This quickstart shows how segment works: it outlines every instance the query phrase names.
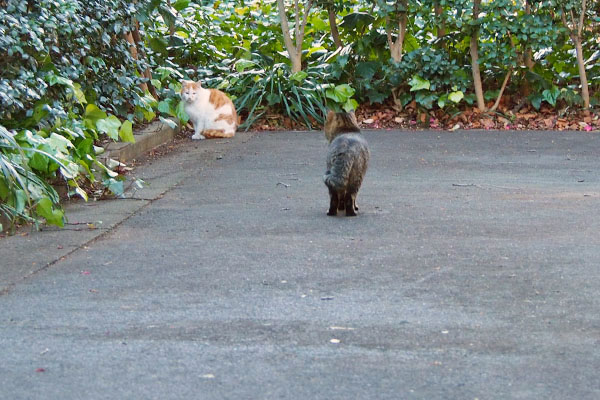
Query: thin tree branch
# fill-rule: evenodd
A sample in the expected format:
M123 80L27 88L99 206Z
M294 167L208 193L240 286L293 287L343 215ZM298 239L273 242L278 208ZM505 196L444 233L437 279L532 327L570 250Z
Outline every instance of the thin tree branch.
M287 17L285 7L283 0L277 0L278 10L279 8L279 13L281 21L284 43L289 54L291 58L295 52L295 48L290 35L290 31Z
M294 26L295 34L296 48L297 52L299 47L300 49L301 43L300 31L299 16L299 0L294 0L295 10L295 22Z
M390 25L389 20L390 19L389 16L386 16L385 20L386 24L386 31L388 43L390 50L393 46L392 34Z
M577 28L578 36L581 37L584 24L584 19L586 11L586 0L582 0L582 9L580 17L579 24Z
M336 20L337 16L333 7L330 2L327 9L332 38L337 48L339 48L343 47L343 44L340 38Z
M313 0L309 0L306 4L304 8L304 13L302 23L300 28L299 37L298 39L297 37L297 43L299 40L298 47L298 51L301 52L303 39L304 37L305 28L307 24L308 17L310 10L312 7Z
M506 75L500 90L497 98L494 104L490 109L490 111L495 111L498 107L500 103L501 98L506 87L513 70L512 66Z

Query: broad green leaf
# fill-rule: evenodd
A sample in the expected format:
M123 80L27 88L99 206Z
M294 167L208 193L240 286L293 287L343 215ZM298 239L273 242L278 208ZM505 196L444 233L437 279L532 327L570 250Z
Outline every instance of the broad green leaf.
M357 76L365 80L371 80L374 76L381 68L381 63L377 62L369 61L371 62L359 62L356 66L355 72Z
M79 174L79 168L78 164L75 163L67 160L62 160L63 164L60 168L60 173L67 179L75 179Z
M412 35L408 33L405 37L403 47L403 52L408 53L418 49L421 47L418 40Z
M245 71L246 69L251 68L256 66L256 63L250 60L243 59L239 59L235 64L235 67L236 71L240 73Z
M21 213L24 211L26 204L28 200L28 197L25 191L21 189L18 189L14 191L14 196L15 202L14 207L17 213Z
M176 77L177 79L181 79L184 77L183 76L180 72L173 68L169 67L158 67L156 70L157 73L161 75L161 79L163 80L168 77L172 75ZM166 50L166 44L165 46L165 52Z
M180 11L188 7L190 2L190 0L177 0L176 2L172 4L172 7L179 12Z
M447 99L448 101L448 96L446 95L444 95L439 97L437 103L439 108L443 109L445 106Z
M164 55L168 54L167 44L162 38L152 37L149 41L149 45L152 50L157 53ZM162 80L163 79L167 76L162 76Z
M0 200L6 200L10 192L8 187L3 176L0 175Z
M78 186L74 189L74 192L80 196L80 197L86 201L88 200L88 196L86 192Z
M433 106L433 101L437 99L437 95L434 93L432 93L424 91L420 91L416 93L415 98L416 102L422 106L427 109L431 109Z
M347 84L342 84L326 90L326 97L331 99L341 104L345 103L346 101L354 95L355 91L352 87Z
M47 143L54 149L66 154L69 148L74 148L74 145L68 139L61 135L59 135L53 132L47 140Z
M541 106L542 101L544 100L541 94L537 93L535 94L533 94L528 97L533 107L537 110L539 110Z
M299 83L303 81L308 75L305 71L300 71L296 72L291 75L290 74L290 79L295 81Z
M95 104L87 104L85 112L84 117L95 122L100 119L106 118L107 114L103 111L98 108Z
M269 93L266 98L269 106L271 106L282 103L281 102L281 96L277 93Z
M157 107L160 112L171 115L171 99L167 99L159 102Z
M72 88L74 96L79 103L83 105L83 104L87 103L85 95L81 89L81 85L78 83L74 83Z
M544 100L545 100L551 105L554 107L559 96L560 96L561 92L559 88L553 85L551 89L547 89L542 92L542 96Z
M313 53L320 51L327 50L325 47L321 46L316 46L311 48L310 48L307 53L306 56L307 57L311 56Z
M151 79L151 81L150 81L152 85L153 86L157 89L160 89L162 86L162 84L160 80L156 79Z
M414 75L410 81L409 80L409 84L411 87L410 91L427 90L431 89L430 88L430 83L428 80L424 79L417 75Z
M118 180L113 178L111 178L104 181L104 185L116 196L120 196L123 195L124 191L124 186L123 181Z
M461 91L453 91L455 92L451 92L448 96L448 99L454 102L455 103L459 103L464 97L464 93Z
M46 80L49 84L51 86L58 84L69 87L73 87L73 81L67 78L66 78L52 74L46 76Z
M380 103L380 104L384 102L388 96L386 93L379 92L375 90L369 90L367 93L367 97L368 97L371 104Z
M172 129L176 129L177 127L177 123L174 121L168 118L165 118L161 116L159 116L159 120L168 126Z
M185 111L184 107L185 103L182 101L180 101L176 109L176 117L180 120L182 124L186 124L189 120L189 117Z
M363 27L370 25L375 19L372 15L362 12L355 12L357 13L352 13L345 16L344 15L343 22L339 25L348 31L356 31Z
M146 109L151 109L157 106L158 105L158 101L148 92L146 92L143 97L140 97L139 100Z
M132 125L131 121L127 120L125 120L122 124L119 130L119 136L121 140L121 141L126 142L135 143L135 140L132 129Z
M38 153L33 153L33 154L29 160L28 165L33 169L43 172L48 172L49 158L46 156L42 154Z
M175 32L175 36L176 35L184 39L186 39L190 36L189 35L188 33L184 31L179 30Z
M313 28L317 31L325 31L329 30L329 25L326 21L321 18L319 14L315 13L313 13L309 19L310 22Z
M54 207L51 200L47 197L43 197L45 198L40 199L36 206L36 210L37 214L45 218L48 224L55 225L60 227L64 227L64 212L61 210Z
M343 108L346 112L349 112L355 110L358 106L358 102L355 100L350 98L344 103Z
M116 116L112 115L106 118L101 119L96 122L96 126L99 131L108 135L113 140L117 141L119 137L119 129L121 125L121 122Z

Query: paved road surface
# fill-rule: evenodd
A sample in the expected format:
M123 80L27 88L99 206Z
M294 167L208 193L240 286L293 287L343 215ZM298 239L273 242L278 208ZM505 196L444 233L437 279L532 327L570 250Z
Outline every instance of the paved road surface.
M328 197L322 179L326 143L320 132L240 134L232 140L182 143L173 152L140 166L135 173L151 185L133 195L136 199L71 205L72 222L106 221L93 235L83 224L68 225L67 231L50 230L0 240L4 289L0 297L0 399L600 399L600 135L575 132L384 132L366 132L372 153L371 165L358 199L359 217L327 217Z

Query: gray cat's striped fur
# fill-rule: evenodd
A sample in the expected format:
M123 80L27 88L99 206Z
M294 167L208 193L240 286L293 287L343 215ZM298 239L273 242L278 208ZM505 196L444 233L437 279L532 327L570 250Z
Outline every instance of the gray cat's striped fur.
M370 156L368 145L361 133L357 122L354 113L336 113L329 111L324 128L325 137L330 142L327 153L327 170L323 179L329 190L330 198L330 207L327 215L337 215L337 210L346 210L346 216L356 216L356 197L367 169Z

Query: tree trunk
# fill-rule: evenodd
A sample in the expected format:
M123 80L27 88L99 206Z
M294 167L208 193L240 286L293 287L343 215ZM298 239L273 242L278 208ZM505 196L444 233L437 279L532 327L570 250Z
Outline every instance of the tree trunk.
M472 71L475 92L479 111L485 111L486 109L483 93L483 91L480 70L478 60L478 27L475 27L470 39L470 50ZM481 0L474 0L473 7L473 21L479 18L479 8Z
M577 61L580 78L582 89L582 96L584 103L584 108L590 108L590 98L588 85L587 78L584 61L581 37L573 35L572 38L575 44Z
M391 23L389 17L387 20L386 27L388 42L390 49L390 54L392 59L396 62L400 62L402 58L403 54L403 44L406 32L408 18L406 12L403 12L400 17L398 24L398 38L394 41L392 37L392 30Z
M284 42L292 67L292 72L294 73L302 70L302 58L301 60L303 37L304 39L304 32L307 22L309 12L312 7L313 0L309 0L304 7L304 13L302 21L300 21L299 0L294 0L295 8L295 21L294 38L290 33L289 25L283 0L277 0L277 4L280 18ZM295 45L293 39L295 39Z
M566 15L566 11L563 7L561 17L564 26L569 30L569 34L576 48L576 56L582 89L582 96L584 103L584 108L589 108L590 104L589 88L588 85L582 46L582 35L584 24L586 9L586 0L582 0L582 4L581 13L578 20L575 20L573 10L570 11L571 20L573 25L572 28L567 21Z
M332 38L337 49L343 47L343 44L340 38L338 29L337 24L337 16L334 9L332 5L328 5L327 10L329 19L330 27Z
M124 34L124 37L129 44L129 51L131 56L134 60L138 60L138 52L135 41L133 37L132 31L127 32L129 33ZM140 82L139 86L144 92L149 91L148 84L144 82Z
M437 30L437 35L438 39L442 39L446 34L445 22L443 21L442 21L439 26ZM443 12L443 7L438 2L435 6L435 15L439 18L441 17ZM442 43L442 47L445 47L445 43Z
M158 99L158 95L155 88L151 82L152 76L149 66L142 72L142 76L148 80L147 87L151 95L156 99ZM134 28L131 33L132 33L132 37L137 48L138 44L142 42L141 36L139 30L139 22L134 20ZM146 57L145 53L140 49L138 52L140 56L144 58Z
M524 63L526 67L527 67L529 71L532 71L535 65L534 61L533 60L532 51L531 47L527 44L526 43L525 50L525 56ZM525 14L527 15L531 15L531 9L530 0L525 0Z

